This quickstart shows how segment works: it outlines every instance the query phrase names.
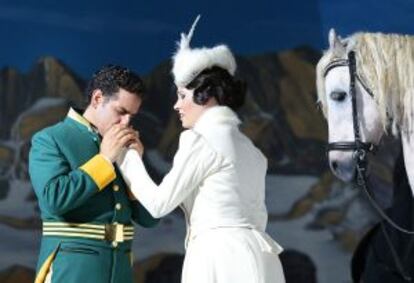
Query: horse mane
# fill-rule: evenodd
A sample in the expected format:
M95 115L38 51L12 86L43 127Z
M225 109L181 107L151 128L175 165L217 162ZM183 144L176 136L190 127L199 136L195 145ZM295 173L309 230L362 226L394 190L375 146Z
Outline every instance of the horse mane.
M324 77L324 71L328 64L333 60L346 58L348 51L355 50L358 76L371 90L378 105L384 132L391 128L393 134L397 135L399 130L404 131L409 131L413 130L414 120L414 36L393 34L371 33L356 33L343 40L346 45L346 53L339 54L338 50L330 49L326 51L320 60L317 66L317 84L318 100L321 104L324 115L326 116L326 97L324 91L325 78Z

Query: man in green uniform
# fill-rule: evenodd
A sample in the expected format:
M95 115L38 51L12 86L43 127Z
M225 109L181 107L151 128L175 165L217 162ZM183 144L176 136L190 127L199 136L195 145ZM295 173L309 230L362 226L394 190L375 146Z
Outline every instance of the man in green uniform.
M52 282L78 283L83 282L112 282L132 283L132 258L131 247L134 231L131 220L145 227L151 227L158 222L135 200L129 197L127 187L114 162L122 150L132 142L137 140L137 133L129 127L130 120L138 111L141 105L144 88L141 80L136 74L125 68L113 65L104 67L96 73L90 81L87 88L88 104L84 113L71 108L65 120L42 130L33 136L29 160L29 173L39 204L43 226L43 233L35 283Z

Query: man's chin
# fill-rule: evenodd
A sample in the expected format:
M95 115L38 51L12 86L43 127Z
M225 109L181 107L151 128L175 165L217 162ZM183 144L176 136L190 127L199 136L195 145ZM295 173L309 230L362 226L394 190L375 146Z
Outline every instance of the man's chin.
M109 125L102 125L104 126L100 129L98 129L98 132L102 135L103 135L109 131L110 129L116 125L118 124L111 124Z
M96 128L98 129L96 129L98 133L102 136L103 136L108 132L111 127L107 127L103 129Z

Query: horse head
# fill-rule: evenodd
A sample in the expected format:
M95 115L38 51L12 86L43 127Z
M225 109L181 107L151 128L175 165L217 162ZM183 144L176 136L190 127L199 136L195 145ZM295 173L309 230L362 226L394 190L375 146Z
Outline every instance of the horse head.
M358 75L358 71L354 72L355 77L354 82L354 91L356 106L353 111L352 101L351 84L352 70L350 70L350 61L349 57L350 51L357 53L351 37L343 40L334 33L336 32L332 29L329 34L329 49L320 60L317 67L317 79L319 100L322 105L324 114L328 122L329 144L351 144L355 145L356 138L354 122L358 123L358 128L360 140L363 144L371 143L378 144L383 133L383 129L380 112L377 104L371 92L367 86ZM332 147L328 155L330 168L336 176L345 181L350 181L354 179L356 171L356 161L355 152L352 146ZM353 120L356 114L357 120ZM358 70L358 64L355 69Z

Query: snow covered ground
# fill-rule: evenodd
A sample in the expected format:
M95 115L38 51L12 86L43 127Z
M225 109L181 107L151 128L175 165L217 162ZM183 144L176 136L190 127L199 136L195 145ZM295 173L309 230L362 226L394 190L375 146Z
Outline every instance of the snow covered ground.
M268 233L286 249L294 249L306 253L314 262L317 268L318 283L338 283L351 282L350 275L350 262L351 254L342 251L338 243L333 240L332 236L328 230L308 230L304 227L314 218L310 213L302 217L294 220L269 223L267 229ZM289 176L271 175L267 177L267 192L266 201L269 213L276 213L280 214L288 212L295 201L299 199L307 193L312 185L317 182L317 178L309 176Z
M294 249L305 253L312 258L317 267L318 283L337 283L350 282L349 269L351 255L342 251L338 244L333 240L328 230L313 231L305 229L306 224L311 221L312 215L306 215L298 219L289 221L277 221L268 224L268 233L286 249ZM133 247L135 259L139 260L160 252L184 253L183 241L185 234L185 225L181 211L177 211L162 219L158 227L151 229L137 228ZM40 240L40 231L26 230L17 230L4 225L0 225L0 271L14 264L24 265L33 268L35 267ZM271 175L267 176L267 204L269 212L279 214L289 211L293 203L307 193L310 187L317 181L317 177L307 176L292 176ZM25 182L14 181L11 185L11 190L6 200L0 200L0 215L5 215L24 218L33 216L34 212L32 203L25 201L30 192L30 186Z
M16 229L0 224L0 271L14 264L18 264L34 268L36 264L41 234L40 230L22 230ZM19 218L27 218L34 215L34 204L25 200L31 193L31 187L27 182L15 181L11 181L9 193L6 199L0 200L0 216L9 216Z

